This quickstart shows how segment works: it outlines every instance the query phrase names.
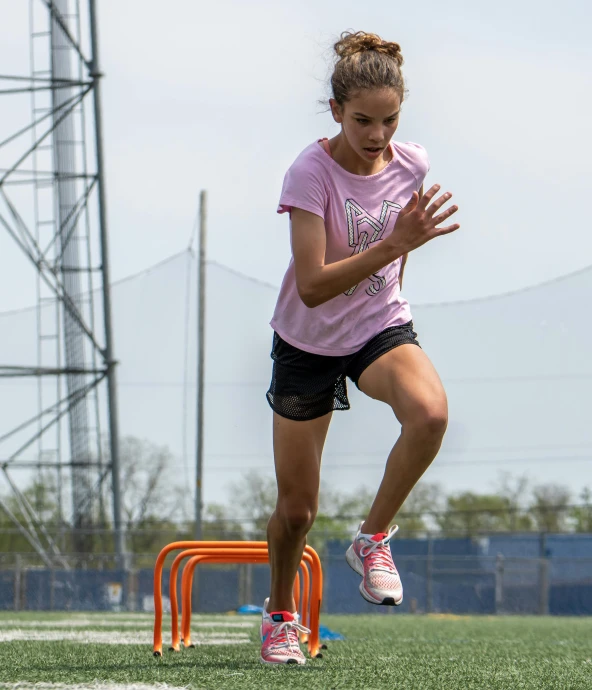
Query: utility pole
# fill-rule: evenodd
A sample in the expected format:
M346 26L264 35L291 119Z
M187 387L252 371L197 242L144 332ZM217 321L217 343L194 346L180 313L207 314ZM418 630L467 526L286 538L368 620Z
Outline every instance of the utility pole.
M89 9L91 36L91 76L93 80L94 111L95 119L99 219L102 262L103 292L103 302L105 337L104 357L107 368L107 373L110 443L110 453L116 554L119 562L117 566L123 570L126 566L126 550L124 528L122 517L121 498L118 414L116 372L117 363L114 358L109 261L107 211L104 166L102 123L101 92L100 82L102 75L100 71L97 18L95 0L89 0Z
M202 490L203 463L204 391L205 351L206 286L206 250L207 228L207 191L200 191L199 219L198 292L198 313L197 326L198 332L197 395L197 428L196 451L196 480L195 503L195 540L200 541L203 533L202 526L203 509Z

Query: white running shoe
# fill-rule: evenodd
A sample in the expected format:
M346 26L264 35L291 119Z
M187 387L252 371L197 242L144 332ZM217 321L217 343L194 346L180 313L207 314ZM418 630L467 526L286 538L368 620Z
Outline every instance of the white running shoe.
M268 598L264 603L261 627L261 662L268 664L295 664L302 665L306 663L306 659L299 645L298 632L310 634L310 630L299 624L299 614L285 611L267 613Z
M351 568L363 577L359 587L361 595L372 604L397 606L403 602L403 589L399 574L394 564L389 544L391 538L399 530L397 525L390 528L388 533L379 533L372 536L362 535L359 530L351 545L346 552L346 559Z

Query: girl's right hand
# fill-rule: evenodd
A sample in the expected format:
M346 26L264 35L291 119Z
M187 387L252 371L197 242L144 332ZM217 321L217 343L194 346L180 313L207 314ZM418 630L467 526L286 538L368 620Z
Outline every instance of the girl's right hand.
M400 211L393 231L383 242L399 256L414 250L436 237L453 232L459 228L460 224L454 224L441 228L437 227L459 209L456 205L450 207L440 214L434 215L453 195L447 191L430 204L441 186L435 183L420 199L418 193L414 192L408 204Z

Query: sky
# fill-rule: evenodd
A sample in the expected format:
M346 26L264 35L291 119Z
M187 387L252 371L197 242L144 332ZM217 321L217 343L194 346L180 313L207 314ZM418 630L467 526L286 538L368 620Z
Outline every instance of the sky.
M220 2L204 5L186 0L172 0L166 4L125 0L103 0L98 3L102 54L105 145L113 278L121 278L185 247L194 220L199 191L205 187L210 193L209 257L279 286L289 258L287 219L274 214L284 173L302 149L316 138L336 134L336 126L318 101L326 97L332 44L340 31L353 28L374 31L401 44L409 93L395 138L425 145L432 167L425 184L438 182L455 194L461 231L418 250L407 273L406 295L413 304L484 296L535 283L577 269L592 261L592 238L576 200L587 196L592 138L587 131L592 94L592 49L586 33L592 11L586 3L567 0L559 10L554 2L425 2L418 4L391 2ZM25 3L1 0L0 60L13 71L26 70L28 43ZM32 295L23 284L22 290L0 290L0 309L30 303ZM0 286L23 283L4 264ZM3 257L7 238L0 236Z
M406 271L405 294L412 306L481 298L537 284L592 264L592 235L586 211L592 138L588 132L592 99L592 47L588 38L592 9L582 1L482 3L459 0L420 3L335 1L311 2L220 1L206 4L183 0L155 1L105 0L98 2L102 62L105 150L112 275L116 281L185 249L192 231L200 189L209 190L208 258L271 285L280 285L289 257L288 219L275 213L284 173L302 149L317 138L334 135L338 129L320 101L326 97L332 44L344 29L372 31L400 43L405 60L404 71L409 91L395 139L422 143L428 152L432 166L425 185L437 182L453 193L462 229L413 253ZM0 0L0 73L28 74L27 3ZM8 236L0 231L0 311L31 305L35 297L34 279ZM28 102L4 95L0 141L28 118Z

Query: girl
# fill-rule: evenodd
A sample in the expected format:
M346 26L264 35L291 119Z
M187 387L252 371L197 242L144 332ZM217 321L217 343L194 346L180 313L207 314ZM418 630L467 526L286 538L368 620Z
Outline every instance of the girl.
M315 141L300 154L285 176L278 212L290 214L292 255L271 323L274 330L272 382L266 397L273 410L273 439L279 499L268 526L272 592L264 604L261 660L267 663L306 663L298 644L299 623L292 594L294 580L317 509L322 451L333 410L349 410L346 382L348 376L363 393L390 406L403 429L387 460L384 476L373 504L347 552L347 563L361 575L360 593L373 604L400 605L403 597L402 585L392 559L389 541L398 527L387 527L439 450L447 424L447 401L440 379L415 337L409 305L399 292L408 253L432 239L458 229L458 224L440 227L458 208L441 209L451 196L448 192L437 197L440 185L433 185L424 195L422 184L430 166L425 150L417 144L393 142L405 93L400 47L373 34L345 32L335 46L337 59L331 81L330 111L342 130L334 139Z

